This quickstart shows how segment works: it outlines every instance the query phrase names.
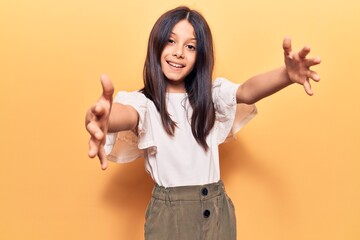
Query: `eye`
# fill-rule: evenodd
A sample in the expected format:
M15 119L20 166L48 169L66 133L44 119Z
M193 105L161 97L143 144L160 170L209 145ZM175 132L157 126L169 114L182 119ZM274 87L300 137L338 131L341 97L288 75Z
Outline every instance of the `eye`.
M197 48L193 45L187 45L186 47L190 50L195 51L196 49Z
M168 39L168 43L173 44L176 42L172 39Z

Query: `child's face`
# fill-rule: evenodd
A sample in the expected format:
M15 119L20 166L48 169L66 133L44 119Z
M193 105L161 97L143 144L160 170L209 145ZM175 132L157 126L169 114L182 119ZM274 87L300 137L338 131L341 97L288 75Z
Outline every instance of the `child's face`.
M185 92L185 87L184 80L187 75L193 70L195 64L196 58L196 40L193 26L186 20L182 20L175 25L170 35L168 42L163 51L161 55L161 66L162 70L168 81L167 84L167 92Z

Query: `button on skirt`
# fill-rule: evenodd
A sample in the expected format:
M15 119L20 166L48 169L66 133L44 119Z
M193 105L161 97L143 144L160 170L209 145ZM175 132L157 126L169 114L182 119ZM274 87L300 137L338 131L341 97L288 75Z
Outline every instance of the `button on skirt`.
M155 185L152 193L152 197L148 205L146 212L145 235L146 240L236 240L236 222L234 205L227 195L222 181L211 184L195 186L186 186L165 188Z

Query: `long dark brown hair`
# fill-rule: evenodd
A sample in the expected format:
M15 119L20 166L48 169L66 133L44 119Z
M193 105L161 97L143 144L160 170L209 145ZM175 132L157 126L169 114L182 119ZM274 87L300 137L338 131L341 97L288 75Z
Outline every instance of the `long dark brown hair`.
M193 110L191 121L192 134L198 143L206 150L208 149L206 138L214 125L215 119L215 114L214 105L212 99L212 75L214 64L214 59L212 35L209 27L203 16L198 12L187 7L178 7L163 14L156 22L152 29L148 42L147 56L145 61L143 74L144 82L144 87L141 91L145 96L153 101L160 114L164 128L169 135L173 136L176 128L176 124L171 118L167 110L166 101L166 86L167 82L161 68L161 54L168 41L171 32L174 26L180 21L185 19L193 26L197 43L196 52L196 62L192 71L185 79L185 87L190 104Z

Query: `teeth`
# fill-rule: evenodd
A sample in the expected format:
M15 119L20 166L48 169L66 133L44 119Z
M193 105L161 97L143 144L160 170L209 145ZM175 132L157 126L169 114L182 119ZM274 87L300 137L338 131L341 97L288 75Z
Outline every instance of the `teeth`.
M183 65L170 62L168 62L168 64L174 67L178 68L182 68L183 66Z

